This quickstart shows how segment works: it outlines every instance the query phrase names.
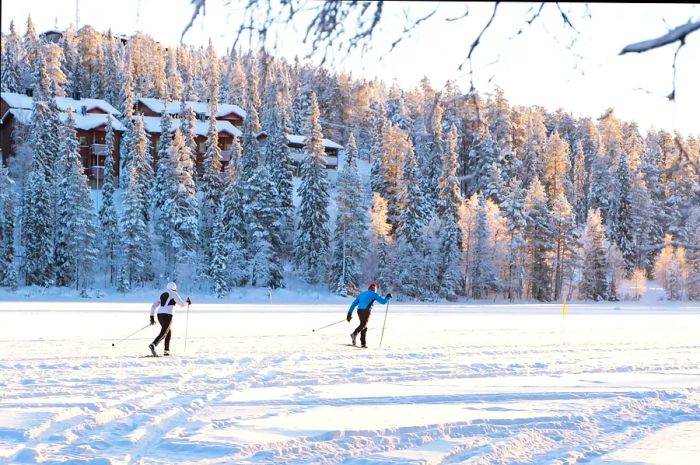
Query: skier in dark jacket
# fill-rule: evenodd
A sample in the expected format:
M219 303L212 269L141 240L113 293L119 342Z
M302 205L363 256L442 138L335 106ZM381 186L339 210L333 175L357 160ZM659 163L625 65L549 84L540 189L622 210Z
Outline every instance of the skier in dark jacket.
M347 321L350 322L352 318L352 312L357 307L357 313L360 320L360 324L351 334L352 345L356 345L356 338L359 333L361 336L361 347L366 348L366 341L367 325L371 312L372 306L376 300L381 304L386 304L392 296L390 292L384 297L380 296L376 291L377 285L373 283L369 285L367 291L360 293L352 303L347 314Z
M149 348L153 356L158 356L155 350L156 346L164 339L164 356L170 356L169 347L172 334L171 327L173 315L173 310L175 305L182 306L191 304L189 297L184 302L177 292L176 282L169 282L167 288L153 304L150 311L150 324L155 325L155 314L157 309L157 315L158 321L161 327L161 331L149 346Z

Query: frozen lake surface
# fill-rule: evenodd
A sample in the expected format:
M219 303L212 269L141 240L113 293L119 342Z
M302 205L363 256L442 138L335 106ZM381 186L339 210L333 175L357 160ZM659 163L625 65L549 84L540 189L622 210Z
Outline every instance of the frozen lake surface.
M112 348L111 344L148 323L148 303L65 302L5 302L0 302L0 464L328 464L361 465L416 464L498 464L697 465L700 448L700 306L570 305L564 318L559 305L390 305L382 348L378 348L386 307L376 305L370 321L369 349L347 347L358 318L315 332L311 330L343 319L346 304L193 304L189 316L187 347L184 351L185 310L175 316L171 358L142 358L158 327L150 327Z

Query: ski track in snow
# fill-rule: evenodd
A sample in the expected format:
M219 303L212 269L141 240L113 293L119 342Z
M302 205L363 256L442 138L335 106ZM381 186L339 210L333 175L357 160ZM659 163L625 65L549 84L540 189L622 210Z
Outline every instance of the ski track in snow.
M338 314L257 312L219 313L214 325L206 313L192 314L187 353L182 354L183 335L175 326L171 358L141 358L155 328L111 348L111 342L140 324L139 315L79 313L80 327L61 332L25 323L33 314L19 314L0 303L0 436L0 464L240 464L447 465L584 464L671 425L700 419L700 307L666 316L662 310L615 315L570 308L571 316L502 313L456 315L452 312L402 313L401 305L393 305L383 349L377 348L380 327L376 316L368 337L371 349L361 350L343 346L355 321L312 335L308 329ZM60 307L64 319L69 302Z

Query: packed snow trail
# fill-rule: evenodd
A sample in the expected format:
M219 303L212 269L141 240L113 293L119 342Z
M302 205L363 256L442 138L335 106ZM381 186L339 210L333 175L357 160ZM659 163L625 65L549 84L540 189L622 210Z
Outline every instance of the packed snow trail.
M672 449L679 465L688 446L653 439L667 430L700 423L700 307L622 308L570 305L565 319L557 306L524 306L392 305L392 316L387 325L382 349L378 348L382 320L369 319L368 350L345 347L356 321L314 333L310 330L332 322L347 309L342 306L198 305L191 308L187 353L183 354L185 313L176 314L171 357L143 358L157 329L147 330L113 348L110 344L142 325L147 316L146 306L93 303L34 303L29 307L0 301L0 464L339 464L350 465L425 464L569 464L596 461L608 465L651 444Z

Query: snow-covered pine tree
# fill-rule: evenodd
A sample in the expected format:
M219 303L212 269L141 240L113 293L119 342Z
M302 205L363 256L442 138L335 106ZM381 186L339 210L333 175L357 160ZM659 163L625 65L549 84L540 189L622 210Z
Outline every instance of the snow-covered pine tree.
M123 189L130 183L128 178L130 171L128 168L131 163L131 158L134 147L134 130L133 111L134 107L133 80L133 76L131 62L130 58L127 58L124 69L125 77L121 92L120 102L121 101L122 122L125 127L121 140L120 147L120 161L121 165L119 170L120 176L120 184Z
M101 245L106 275L109 275L109 285L116 285L117 261L117 255L119 244L119 219L115 204L114 196L116 188L116 184L113 153L114 151L114 135L112 122L112 118L110 115L107 120L105 140L105 147L106 153L104 169L104 176L99 214Z
M507 261L508 265L507 280L504 284L507 298L511 300L522 297L523 283L523 277L525 273L524 264L524 253L526 244L524 236L527 220L525 209L525 198L526 192L518 178L512 178L503 195L504 200L501 205L501 210L506 219L508 247Z
M310 130L308 123L311 117L311 109L309 91L302 83L302 71L300 66L298 57L295 57L295 72L293 73L292 92L292 108L290 116L290 129L293 134L300 135L308 134Z
M98 251L96 245L96 216L87 177L83 174L84 169L79 152L79 144L75 130L75 121L72 110L68 108L67 119L63 128L58 191L57 216L59 220L56 227L56 245L54 262L56 266L56 285L61 286L74 285L76 289L85 288L92 278L92 271L96 262Z
M551 258L554 247L553 228L551 214L548 207L548 200L546 192L539 178L535 178L527 191L525 203L526 224L524 234L526 245L528 264L529 296L539 301L549 301L553 298L551 282L552 267Z
M376 282L381 289L388 289L394 285L395 269L393 265L393 237L390 235L391 227L387 220L388 209L386 200L383 199L380 194L375 192L372 196L372 202L370 210L370 216L369 249L367 256L365 271L366 280L372 282Z
M444 111L441 104L438 103L433 109L431 123L431 129L432 139L429 150L424 153L422 157L418 159L419 168L421 173L421 189L424 194L425 204L425 211L427 215L431 215L436 210L436 206L439 189L439 181L445 150L445 144L442 126L442 122Z
M354 135L351 133L347 146L345 163L338 177L337 186L337 211L334 236L335 240L330 279L331 289L340 295L344 296L356 294L360 287L361 264L365 255L367 239L368 219L364 203L364 187L357 168L357 149ZM415 157L413 163L415 170Z
M168 99L172 101L181 101L183 94L183 82L178 69L177 68L177 59L176 50L172 48L168 50L166 58L166 70L168 95Z
M561 191L568 197L571 192L571 187L568 179L568 175L571 166L569 146L566 141L562 139L556 130L547 140L545 145L543 155L545 160L543 182L549 199L554 202L557 197Z
M0 165L0 287L5 287L13 289L17 287L17 274L15 268L14 224L15 222L15 182L10 178L8 169Z
M138 114L133 124L133 136L126 176L128 180L124 205L124 211L122 219L122 247L124 255L126 279L129 286L141 285L152 278L151 261L151 246L149 230L150 216L148 195L150 191L150 183L153 178L152 167L147 164L146 159L148 144L141 115Z
M396 231L396 257L398 278L397 283L402 294L415 298L425 297L423 290L425 279L424 273L425 265L425 219L421 208L424 204L423 195L421 189L417 162L412 145L405 155L401 181L402 191L401 195L402 203L401 214Z
M288 125L288 120L280 94L276 92L269 114L269 126L267 130L266 153L266 160L277 191L280 213L281 250L278 251L285 257L290 257L292 253L292 246L294 238L295 223L295 209L293 201L294 190L293 181L293 165L287 140L286 129Z
M486 199L485 196L480 196L477 216L476 233L476 239L474 255L475 259L473 265L470 269L471 296L475 299L482 299L488 297L489 293L499 290L500 284L497 275L493 258L493 252L490 243L491 232L487 217Z
M172 126L172 121L169 114L166 110L168 103L167 98L164 102L164 110L160 118L160 135L156 147L156 175L151 194L151 199L154 212L156 217L160 216L164 202L172 196L172 183L175 170L175 165L176 161L169 154L172 145L173 137L171 132ZM163 223L159 221L156 225L156 232L162 237L160 226Z
M120 286L126 290L135 285L141 285L148 280L148 265L150 261L150 245L148 237L148 229L143 212L146 202L142 197L142 191L139 185L139 176L135 164L130 164L127 168L129 172L128 176L129 182L126 191L121 227L122 249L124 266L120 272L123 282Z
M629 276L634 267L635 257L635 253L633 242L631 195L631 176L626 154L624 153L620 155L620 160L615 178L616 190L616 194L614 204L615 208L611 212L613 219L610 233L610 240L616 244L621 253L624 260L626 274Z
M28 15L27 22L27 28L23 38L22 49L23 75L22 77L24 89L32 89L36 87L38 76L39 61L42 53L40 40L30 15Z
M225 238L222 252L217 251L218 243L214 247L218 253L223 254L223 258L226 268L226 280L228 290L233 286L245 284L247 265L244 253L247 243L246 224L243 212L242 191L241 177L238 168L239 164L232 160L226 167L224 179L224 189L221 207L217 221L221 226L220 234ZM234 142L239 147L236 151L240 152L240 145Z
M64 88L66 79L61 66L63 59L63 53L62 49L59 45L52 43L44 44L43 51L43 55L50 84L50 94L56 96L65 96Z
M583 225L585 221L585 216L588 210L587 202L588 182L588 173L586 167L585 155L582 142L578 140L574 147L574 161L571 173L572 197L572 207L573 207L577 225Z
M78 43L75 30L72 24L64 31L62 40L63 56L64 57L63 66L64 74L66 78L66 91L67 95L71 96L80 91L81 87L81 77L82 69L80 59L80 53L78 47ZM124 82L121 79L119 83Z
M240 106L244 106L246 101L246 77L242 66L240 52L234 48L231 51L225 72L223 77L222 94L222 102L230 104L235 104Z
M119 98L121 91L121 79L122 71L120 61L118 40L114 38L110 29L108 32L103 44L105 69L105 83L104 96L105 100L113 105L117 106L119 102Z
M554 246L554 258L553 262L554 280L553 298L556 300L564 299L568 300L569 296L563 296L564 284L568 281L570 290L573 279L573 275L577 259L577 235L575 227L575 216L572 208L567 199L565 192L562 190L558 192L552 204L552 219Z
M281 256L282 242L280 227L282 214L280 207L280 201L274 181L266 163L260 163L246 184L248 201L244 208L244 215L248 224L248 248L246 252L249 270L248 279L252 285L276 288L283 286L283 265Z
M195 113L183 98L181 101L179 114L181 123L180 127L185 145L190 156L191 162L190 166L192 170L191 175L196 180L200 179L201 169L197 164L197 144L195 139L196 137L196 117Z
M581 238L582 246L582 263L581 280L579 286L579 291L582 298L594 300L606 300L609 296L609 288L607 280L607 272L608 266L605 247L605 234L600 211L596 210L590 210L587 216L587 221Z
M462 201L460 191L459 182L457 178L458 159L457 146L457 130L454 123L451 128L448 143L448 149L444 154L442 161L442 167L438 183L438 193L435 206L437 218L439 222L439 243L434 265L437 271L437 289L438 295L444 298L454 295L460 288L462 283L461 256L461 245L462 239L458 213Z
M196 250L198 239L198 202L195 195L194 182L187 166L191 161L180 130L176 129L169 149L164 160L165 164L169 194L163 203L158 221L160 231L159 235L162 241L166 259L166 268L171 279L181 278L181 266L193 263L196 258ZM188 272L190 276L194 273Z
M12 92L19 93L23 92L22 75L21 46L20 39L14 27L14 21L10 20L9 33L3 37L2 57L0 69L0 90L3 92Z
M45 100L35 100L34 106L30 144L33 154L31 171L25 182L22 218L21 241L24 259L22 265L26 285L50 286L54 284L55 272L53 259L54 247L55 214L54 185L54 166L53 160L58 151L54 149L56 134L53 134L53 112Z
M216 219L213 225L211 241L212 259L209 273L211 285L215 295L219 298L223 298L229 295L231 287L228 277L226 246L226 237L224 231L223 218L224 214L223 211L224 205L220 204L218 209Z
M200 225L199 236L201 240L201 245L204 274L199 277L204 280L208 279L209 272L213 258L211 246L212 231L219 207L223 190L221 176L221 150L219 146L219 142L216 115L218 111L218 84L213 84L210 89L209 109L210 113L206 144L206 149L203 159L203 172L200 187L202 194L201 208L199 217Z
M298 217L297 238L294 251L297 266L304 277L312 283L320 283L325 279L330 237L328 208L330 195L325 165L325 155L322 142L323 138L319 121L320 113L315 93L311 94L311 113L309 122L310 132L306 143L307 153L302 163L301 172L301 183L299 189L300 204Z

